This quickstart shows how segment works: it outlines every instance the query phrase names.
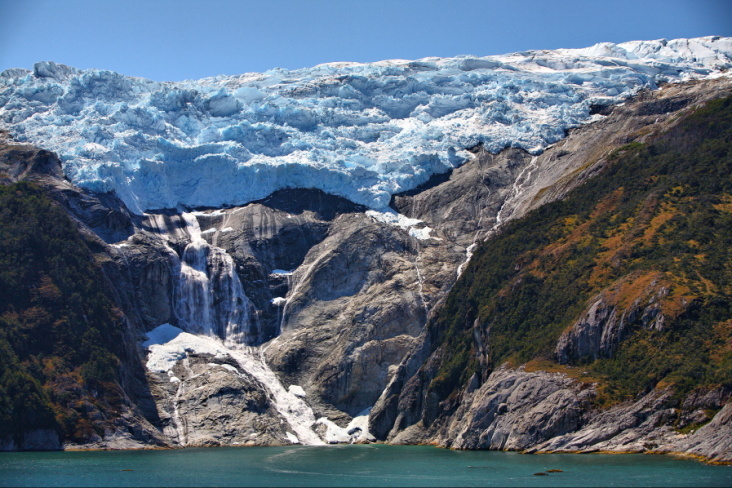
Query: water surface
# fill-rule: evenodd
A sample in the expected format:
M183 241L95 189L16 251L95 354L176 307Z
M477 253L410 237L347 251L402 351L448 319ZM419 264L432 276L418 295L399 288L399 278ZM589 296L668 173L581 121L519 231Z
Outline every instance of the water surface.
M483 451L454 451L424 446L345 445L322 447L303 447L208 448L152 451L120 451L0 453L0 486L396 486L727 486L732 486L732 467L707 465L694 461L658 455L556 454L529 455L507 452ZM541 476L534 474L556 468L563 471Z

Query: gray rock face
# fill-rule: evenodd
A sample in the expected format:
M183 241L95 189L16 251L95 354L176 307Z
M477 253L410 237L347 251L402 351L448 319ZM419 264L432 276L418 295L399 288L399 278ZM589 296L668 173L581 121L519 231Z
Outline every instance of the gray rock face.
M531 184L528 166L532 159L531 155L520 149L508 149L496 155L489 153L479 146L475 150L476 156L473 160L454 170L444 182L418 193L413 191L393 196L391 206L407 216L425 221L458 246L466 247L487 237L500 218L504 221L511 217L511 210L503 205L508 201L517 198L522 191Z
M713 462L728 463L732 462L732 427L732 403L727 403L714 417L711 421L686 437L661 450L668 452L684 453L699 456Z
M152 389L159 406L162 429L167 438L181 446L258 445L282 445L289 444L286 434L286 424L271 402L263 385L240 368L236 361L229 357L225 358L200 356L188 356L177 363L169 375L164 373L151 373Z
M537 157L513 148L494 155L475 147L476 158L426 187L393 197L392 208L433 228L431 238L419 239L406 228L380 222L359 206L315 190L284 190L243 207L194 212L204 242L229 254L252 310L248 344L261 348L268 363L284 385L301 385L312 409L344 426L354 416L372 405L369 428L378 439L396 443L433 443L458 448L538 450L629 450L684 451L729 460L730 414L726 393L711 393L690 402L681 417L667 408L667 392L652 392L632 403L597 412L591 405L592 387L556 373L500 368L485 378L474 377L458 396L443 404L426 393L440 363L440 348L434 349L424 327L454 283L474 244L490 237L501 224L562 196L602 169L610 151L670 124L676 113L731 88L723 82L673 86L613 109L604 120L571 131L570 135ZM133 404L127 419L133 433L111 432L96 445L127 447L166 442L173 445L285 444L291 442L287 423L262 384L230 359L188 355L173 368L172 375L142 371L144 333L163 323L181 325L176 305L181 259L191 238L179 213L172 211L144 217L130 215L112 195L90 195L73 188L39 153L35 163L6 173L12 178L32 178L45 182L80 224L115 290L117 300L128 319L131 364L125 386ZM603 295L592 298L584 313L558 343L556 355L565 365L611 355L630 323L659 328L664 324L649 295L626 311ZM668 419L683 418L688 426L709 421L706 410L722 408L711 421L688 436L674 431ZM482 350L489 350L490 337L475 337Z
M48 178L57 179L61 179L63 175L62 169L57 157L51 152L28 145L14 144L10 145L4 145L0 151L0 167L3 171L4 175L3 177L11 181ZM3 130L0 134L0 142L4 143L8 142Z
M577 431L550 440L535 446L532 450L543 451L577 451L662 452L684 453L698 456L712 462L732 462L732 446L730 440L732 433L732 404L724 405L711 421L689 434L680 433L674 425L679 412L675 409L667 407L669 400L669 392L661 391L654 391L634 402L617 406L603 412L595 412L589 416L589 422ZM720 398L729 399L729 392L725 387L708 392L713 405L717 405ZM682 408L691 408L705 404L697 392L691 394ZM705 416L703 420L710 420Z
M631 305L623 309L613 303L615 301L610 297L612 290L600 294L590 300L590 306L566 332L559 338L555 351L556 360L561 364L575 364L592 361L601 358L610 358L616 348L626 336L633 325L655 330L662 330L667 318L661 313L660 299L668 295L669 289L657 280L652 281L638 296Z
M311 250L302 266L292 276L293 286L282 309L282 333L267 350L267 357L273 368L284 373L288 381L301 385L337 408L352 415L372 406L386 385L389 367L399 363L421 331L426 319L426 308L441 284L432 284L439 279L440 263L427 252L422 253L415 240L399 229L375 222L365 215L344 216L336 222L338 229ZM420 283L420 276L430 277Z
M593 360L603 357L611 357L613 349L620 342L621 336L625 328L625 316L618 320L616 308L603 302L603 297L598 297L589 308L571 328L560 337L556 349L557 360L562 364L577 363L583 360Z
M575 431L581 423L583 413L586 409L591 390L584 390L563 375L541 372L530 373L502 368L493 373L481 387L473 392L466 391L462 399L461 405L438 435L438 442L449 447L464 449L475 449L522 450L534 445L542 440Z
M669 392L654 391L634 402L616 406L605 411L593 412L585 424L575 431L556 437L533 447L540 451L604 451L637 452L655 448L661 443L670 442L675 433L666 423L675 416L674 409L664 408L669 399Z
M427 376L430 380L433 376L432 372L415 375L429 357L429 343L428 338L424 333L417 340L414 348L409 352L398 366L393 367L389 382L372 409L369 419L369 429L378 439L387 439L392 438L405 428L418 422L422 416L423 393L421 394ZM412 395L405 394L408 390Z
M670 407L670 391L654 391L638 399L600 411L591 405L595 393L593 384L578 382L563 374L502 367L492 373L481 387L469 383L459 396L456 408L441 404L444 414L428 424L424 415L411 424L399 421L409 415L408 398L414 399L415 389L404 386L408 394L401 397L395 425L400 427L391 430L386 437L389 442L399 444L430 443L460 449L520 450L527 452L635 452L686 453L714 462L732 462L732 448L729 441L732 434L732 404L725 404L711 421L705 415L701 420L707 423L688 435L677 430L679 411ZM730 394L724 387L702 395L698 392L690 396L683 408L697 413L700 405L712 405L719 409L719 402L728 401ZM372 415L372 424L380 417Z

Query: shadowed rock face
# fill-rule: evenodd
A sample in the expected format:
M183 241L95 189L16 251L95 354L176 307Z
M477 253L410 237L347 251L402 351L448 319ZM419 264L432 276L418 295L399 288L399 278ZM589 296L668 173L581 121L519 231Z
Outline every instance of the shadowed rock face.
M610 358L619 344L628 334L628 324L638 321L646 329L663 330L666 319L661 310L659 299L669 294L669 288L655 280L646 289L641 292L629 307L623 308L618 306L602 294L590 300L590 306L559 339L555 351L557 361L561 364L576 364L593 361L599 358Z
M26 433L18 444L12 437L4 439L0 442L0 452L9 451L24 451L47 450L59 450L62 446L58 432L52 429L37 429Z

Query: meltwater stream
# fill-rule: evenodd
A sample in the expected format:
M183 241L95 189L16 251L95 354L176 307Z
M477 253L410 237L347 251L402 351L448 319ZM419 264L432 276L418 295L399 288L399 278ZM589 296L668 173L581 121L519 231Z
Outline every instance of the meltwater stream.
M175 312L181 329L164 324L148 334L150 340L144 344L149 348L153 346L165 346L174 352L158 350L148 358L148 368L159 371L169 371L178 359L175 349L228 355L234 358L242 370L257 379L265 388L276 409L288 423L294 435L289 433L284 441L308 445L321 445L326 443L311 429L317 423L313 411L304 400L284 387L267 364L258 345L250 345L256 340L249 334L256 316L236 272L234 260L224 249L211 245L204 239L196 216L192 213L184 213L179 216L148 215L149 227L165 243L178 274L178 279L174 290ZM182 420L174 413L179 442L185 446L186 438ZM180 257L171 245L174 241L180 246L187 241ZM179 335L175 330L189 333Z

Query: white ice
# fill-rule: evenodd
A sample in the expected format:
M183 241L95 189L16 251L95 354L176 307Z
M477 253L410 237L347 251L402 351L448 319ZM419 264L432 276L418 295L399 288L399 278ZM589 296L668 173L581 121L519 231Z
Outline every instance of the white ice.
M298 385L291 385L288 387L288 391L292 394L298 397L304 398L306 395L306 393L302 387Z
M379 222L398 227L403 229L408 232L411 236L421 240L431 239L430 235L433 229L425 225L422 220L410 218L398 213L391 209L388 209L383 211L369 210L365 212L368 216Z
M324 417L318 418L317 423L326 426L326 431L324 437L325 441L330 444L345 443L353 443L361 440L365 440L371 442L375 441L375 437L368 431L368 418L371 409L369 408L360 413L350 421L348 425L344 428L340 427L332 421Z
M211 337L191 334L169 324L164 324L147 333L148 340L142 343L147 348L149 352L146 364L148 370L156 372L168 372L174 367L178 360L185 358L189 353L217 355L218 354L226 354L227 350L219 341Z
M18 141L32 143L57 152L71 181L95 191L114 191L135 212L160 208L232 206L260 199L284 187L316 188L383 211L393 193L412 189L434 175L464 163L470 155L465 149L480 143L493 153L508 146L519 147L536 154L563 137L567 129L598 118L589 114L590 105L619 102L643 88L655 89L659 83L724 76L732 65L732 38L706 37L688 39L603 43L584 49L522 52L501 56L394 60L371 63L332 63L293 71L274 69L266 72L161 83L102 70L81 70L49 62L37 63L32 70L14 68L0 73L0 121Z

